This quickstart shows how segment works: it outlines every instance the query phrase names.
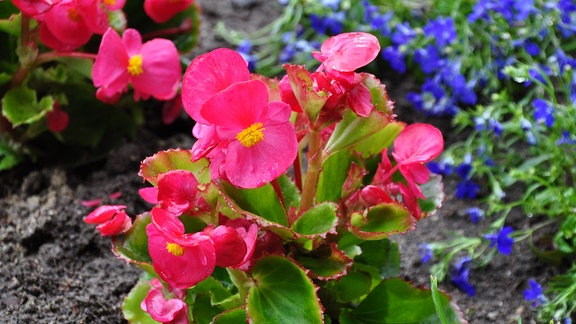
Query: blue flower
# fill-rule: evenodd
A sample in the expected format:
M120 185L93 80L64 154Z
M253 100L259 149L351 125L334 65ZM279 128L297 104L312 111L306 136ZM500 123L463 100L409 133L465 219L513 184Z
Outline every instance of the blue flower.
M444 159L440 162L432 161L427 163L426 165L430 172L434 173L435 174L442 175L446 176L451 174L452 173L454 168L453 164L454 162L450 159Z
M538 123L544 122L549 127L553 127L555 120L554 115L555 111L554 107L546 101L537 97L532 103L534 109L534 118Z
M431 44L426 47L417 49L414 53L414 61L420 64L422 71L426 74L430 74L434 72L444 63L441 59L437 48Z
M329 34L327 33L336 34L341 34L343 27L343 22L345 19L345 12L332 12L327 16L323 17L315 14L310 14L310 21L312 29L321 34Z
M394 12L393 11L389 11L384 14L378 14L370 15L365 21L369 21L373 30L379 32L383 37L388 37L393 33L390 26L390 22L393 16Z
M475 199L480 189L480 186L475 182L471 180L467 179L462 181L457 185L456 192L455 194L457 198L462 199Z
M542 288L534 279L529 279L529 288L525 290L524 291L524 299L527 301L532 302L532 306L537 308L538 304L542 305L548 301L546 297L544 296Z
M403 22L403 23L396 25L396 29L392 35L392 40L393 44L398 45L396 46L402 45L407 43L411 40L416 36L416 32L412 29L409 23L410 22Z
M387 61L393 69L402 74L406 72L406 67L404 59L404 54L400 51L399 47L393 46L388 46L381 52L381 56Z
M256 61L256 57L250 53L252 49L252 44L250 40L246 39L245 39L240 42L238 46L237 51L244 59L248 64L248 69L253 72L255 69Z
M426 36L434 38L436 43L440 47L444 47L452 43L456 39L457 33L455 27L454 20L450 17L446 18L441 16L436 19L429 21L423 28L424 33Z
M485 215L484 210L481 209L477 207L471 207L466 209L466 213L469 215L470 219L471 222L475 224L479 222L480 220L484 219Z
M512 252L512 249L514 244L514 240L509 236L513 231L513 227L505 226L497 233L488 234L484 235L484 238L490 241L489 247L493 247L496 246L498 250L501 254L508 255Z
M469 278L470 270L471 256L466 256L459 259L456 263L454 267L450 272L451 282L457 286L461 290L470 296L475 296L475 288L468 282Z
M432 249L432 245L425 243L423 243L419 245L419 255L421 258L421 262L424 263L428 262L432 257L433 250Z
M562 137L555 143L558 145L572 145L576 144L576 139L571 135L569 131L563 131L562 133Z

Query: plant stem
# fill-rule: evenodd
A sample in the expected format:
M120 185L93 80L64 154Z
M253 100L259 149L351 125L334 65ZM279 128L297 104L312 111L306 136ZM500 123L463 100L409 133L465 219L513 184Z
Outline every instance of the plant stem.
M321 135L318 130L312 129L309 134L310 140L308 150L308 167L305 178L302 195L300 208L300 212L304 212L312 207L315 199L317 186L322 164Z

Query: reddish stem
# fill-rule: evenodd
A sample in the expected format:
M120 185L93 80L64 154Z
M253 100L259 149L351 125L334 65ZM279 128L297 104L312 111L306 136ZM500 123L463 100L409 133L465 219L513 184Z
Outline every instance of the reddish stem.
M295 183L301 194L302 190L302 172L301 159L301 155L299 151L293 165L294 173L294 177Z

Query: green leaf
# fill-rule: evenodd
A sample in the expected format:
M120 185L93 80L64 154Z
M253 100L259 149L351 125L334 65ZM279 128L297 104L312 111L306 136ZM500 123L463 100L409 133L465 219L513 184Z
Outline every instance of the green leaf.
M381 240L364 242L359 245L362 251L362 253L354 258L354 261L360 263L372 266L378 269L381 278L388 278L400 275L400 255L398 247L398 244L388 239L383 239Z
M201 324L207 324L211 322L214 317L218 315L221 311L216 307L211 304L210 297L206 294L197 294L195 298L192 308L194 323Z
M292 257L305 268L311 271L310 276L315 279L328 280L340 278L352 265L352 260L339 250L336 244L329 245L324 245L310 252L306 253L303 251L296 251Z
M151 316L140 307L141 303L147 295L150 288L150 276L145 273L143 273L137 283L123 301L122 306L122 311L126 320L132 324L155 324L160 322L155 321Z
M243 324L247 323L246 312L243 308L237 308L222 313L215 317L212 322L214 324Z
M38 102L35 90L23 86L8 90L2 100L3 115L11 122L14 127L24 124L30 124L41 119L49 111L53 108L54 101L52 97L48 96L43 98Z
M434 212L438 210L442 205L445 199L444 188L441 175L431 174L430 179L425 184L421 185L421 189L423 194L426 198L425 200L419 200L419 204L423 212L429 214Z
M148 237L146 233L146 226L151 223L150 213L145 213L136 216L136 218L130 230L125 234L123 239L119 238L115 238L113 242L113 252L118 256L124 258L128 261L138 263L150 263L151 259L148 250Z
M316 195L317 202L332 201L338 201L342 195L342 187L345 183L352 160L352 153L348 151L344 150L331 155L322 165L322 171L320 174Z
M335 291L337 299L341 302L345 303L354 301L365 295L369 293L371 288L372 282L371 276L367 273L362 271L351 271L351 272L337 280L338 281L333 281L333 286L330 288Z
M13 36L17 36L20 35L21 31L21 21L22 15L23 14L19 13L18 14L14 14L10 15L10 17L6 19L0 19L0 31L6 32L7 33Z
M278 178L278 181L286 207L287 209L291 206L298 208L300 204L301 195L297 187L290 177L286 175L282 175L282 176Z
M390 123L372 135L365 138L359 141L353 145L353 149L357 152L361 153L365 157L369 157L381 153L384 148L390 147L396 138L405 127L405 123L401 122L390 122Z
M305 235L320 235L324 236L329 233L334 232L338 221L337 213L338 205L331 202L324 202L308 210L298 219L294 223L291 228L291 229L297 233Z
M255 285L251 287L248 295L246 309L250 323L273 324L296 323L300 324L313 323L322 323L322 308L316 294L316 288L303 270L287 259L279 256L270 256L261 259L253 269L252 274L255 280Z
M271 184L267 184L261 187L252 189L239 189L226 182L222 182L222 191L228 196L243 210L259 216L267 220L284 226L288 226L288 224L286 212Z
M176 149L171 149L156 153L152 156L145 159L141 164L139 175L156 187L158 181L157 176L163 173L174 170L190 170L195 176L199 183L205 184L210 182L210 177L207 159L201 159L192 163L192 154L190 150Z
M431 286L432 296L435 308L440 320L443 324L448 324L448 321L445 312L444 308L442 306L442 299L440 293L438 289L438 279L432 275L431 276Z
M390 123L390 116L376 110L373 110L369 117L361 118L352 113L347 113L344 118L335 128L325 148L326 154L329 155L357 144L372 137L373 135L378 133Z
M408 210L398 203L383 203L370 208L365 216L355 213L351 215L350 231L360 238L368 240L376 240L385 238L393 234L403 233L414 228L415 221Z
M360 303L356 309L342 314L341 323L372 323L376 324L399 323L411 324L412 323L427 323L431 324L442 323L437 313L434 301L430 290L417 288L399 278L391 278L382 281L377 287L372 290L364 300ZM438 305L443 311L448 323L462 323L465 321L461 317L457 308L450 304L450 299L446 294L438 293Z

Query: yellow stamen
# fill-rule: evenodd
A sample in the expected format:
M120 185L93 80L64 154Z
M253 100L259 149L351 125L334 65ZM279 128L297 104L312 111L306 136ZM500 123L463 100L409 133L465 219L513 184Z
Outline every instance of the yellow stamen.
M263 131L265 130L262 123L258 122L251 125L240 132L236 135L236 139L240 141L240 143L246 147L250 147L258 143L264 139L264 135Z
M129 73L133 76L137 76L143 73L142 62L142 54L138 54L131 57L130 56L129 63L127 69Z
M115 5L116 1L117 0L104 0L103 3L108 6L112 6Z
M167 241L166 248L168 251L169 252L175 256L182 256L184 253L184 247L181 246L175 243L168 243Z
M80 20L80 17L76 9L74 8L70 8L68 11L68 16L72 21L77 22Z

